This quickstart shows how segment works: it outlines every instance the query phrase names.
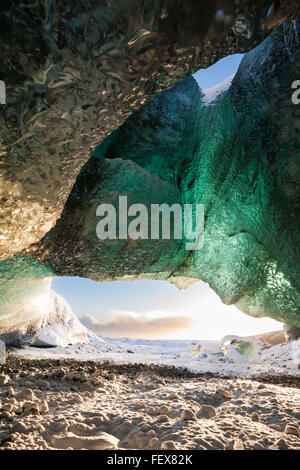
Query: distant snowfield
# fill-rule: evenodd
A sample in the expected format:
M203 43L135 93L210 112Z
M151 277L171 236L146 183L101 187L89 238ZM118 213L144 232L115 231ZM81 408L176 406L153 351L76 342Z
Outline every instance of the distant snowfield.
M298 366L300 362L300 340L279 344L268 349L263 349L261 345L254 341L257 357L249 361L232 347L224 355L220 348L221 342L215 341L159 340L99 338L92 333L88 333L88 343L52 348L39 348L27 346L21 349L15 349L10 352L10 356L15 356L30 359L64 359L91 360L99 362L110 361L117 363L140 363L173 366L180 368L188 368L191 372L204 373L210 372L222 376L240 376L249 377L264 374L279 375L300 374Z
M235 74L232 75L222 82L210 88L201 88L199 84L199 86L203 94L204 94L203 101L204 104L207 105L214 101L218 96L229 89L232 83ZM195 78L197 81L196 77Z

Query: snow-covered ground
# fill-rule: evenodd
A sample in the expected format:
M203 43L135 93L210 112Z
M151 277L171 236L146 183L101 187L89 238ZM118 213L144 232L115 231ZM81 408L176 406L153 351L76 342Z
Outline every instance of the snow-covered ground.
M13 450L100 449L126 450L130 449L173 450L215 450L219 449L258 450L300 449L299 418L299 385L300 339L286 343L283 331L247 338L228 336L221 341L203 341L145 340L100 338L88 332L88 342L70 345L66 347L40 348L27 346L21 349L10 350L9 359L0 368L0 429L0 447ZM203 373L201 377L187 373L183 370L148 366L148 364L165 365L186 368L193 372ZM51 337L54 341L57 328L52 328Z
M294 374L300 374L299 366L300 360L300 340L278 344L267 349L257 339L239 338L231 344L221 350L222 343L226 343L226 339L222 341L201 341L173 340L152 340L120 338L122 339L100 338L89 332L89 342L65 347L45 348L39 348L27 346L21 349L11 350L10 355L32 359L68 359L101 361L109 361L117 363L139 363L165 365L188 369L193 372L203 373L210 372L222 376L242 376L249 377L261 374L281 375ZM246 351L252 348L249 361L245 355L245 350L241 355L236 344L244 345Z

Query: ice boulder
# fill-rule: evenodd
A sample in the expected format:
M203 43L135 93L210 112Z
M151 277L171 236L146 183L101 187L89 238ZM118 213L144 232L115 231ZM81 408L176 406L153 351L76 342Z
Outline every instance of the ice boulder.
M228 335L230 336L225 336L221 342L220 348L226 357L227 357L236 363L246 364L253 361L258 357L258 353L257 348L254 342L248 338L245 338L233 335Z
M57 347L55 346L65 347L72 344L88 342L87 331L88 331L80 322L73 312L66 300L54 291L50 291L48 299L50 313L46 321L44 321L37 330L37 332L31 344L32 346L41 347Z

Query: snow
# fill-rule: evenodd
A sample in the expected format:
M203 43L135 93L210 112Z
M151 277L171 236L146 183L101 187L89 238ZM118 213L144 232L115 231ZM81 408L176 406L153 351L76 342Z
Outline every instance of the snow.
M207 105L211 104L220 94L228 90L230 87L234 78L235 74L232 75L222 82L210 88L200 88L203 94L204 94L203 101L204 104Z
M56 346L65 347L71 344L75 344L79 342L83 342L87 341L87 331L74 315L74 318L69 318L66 324L58 323L51 325L49 325L39 331L36 336L31 346L44 347L54 347Z
M298 366L300 359L300 340L279 344L263 350L262 344L257 341L234 336L235 342L238 338L242 343L249 341L256 350L255 359L249 360L234 348L234 341L226 356L220 348L225 341L196 341L192 342L187 340L151 340L122 338L118 339L112 338L101 338L88 331L88 342L69 346L46 349L26 346L21 349L16 349L11 352L12 355L32 359L74 359L78 360L109 361L117 363L138 363L174 366L180 368L186 368L193 372L200 373L213 373L220 376L240 376L249 377L264 374L278 375L299 374ZM228 343L228 337L225 342Z
M32 346L47 347L57 347L55 346L65 347L79 343L83 343L88 341L87 335L88 331L86 327L82 324L76 316L66 300L51 289L48 296L50 300L50 308L51 314L48 314L47 321L41 324L39 328L37 327L37 332L31 344Z
M0 337L7 345L19 343L31 343L37 346L60 346L64 347L70 344L81 343L87 341L87 329L79 320L66 300L61 296L50 288L51 280L44 279L39 289L42 293L20 306L20 308L8 316L8 321L1 324ZM20 318L24 320L20 326Z

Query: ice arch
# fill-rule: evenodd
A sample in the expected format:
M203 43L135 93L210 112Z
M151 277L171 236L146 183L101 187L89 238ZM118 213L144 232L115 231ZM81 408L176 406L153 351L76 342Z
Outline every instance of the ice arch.
M246 55L230 87L208 105L192 78L187 79L130 118L127 123L113 133L87 162L86 146L95 147L105 133L113 130L130 112L129 104L116 108L116 99L133 100L132 110L136 108L159 87L159 92L176 81L176 70L188 72L182 64L187 52L178 48L174 67L171 45L179 38L184 43L199 43L198 23L190 28L190 37L185 38L185 25L191 21L191 1L185 6L166 4L164 11L154 11L157 17L144 10L129 29L130 33L147 24L148 29L127 41L124 56L114 41L99 52L101 75L89 59L88 42L97 45L114 24L116 14L125 13L117 0L112 11L106 3L102 9L77 16L77 9L72 14L62 7L61 16L47 9L46 23L35 18L41 49L49 60L38 66L39 58L32 56L32 63L22 64L22 72L14 75L15 89L7 87L13 101L2 113L7 126L1 126L1 155L4 155L2 196L3 228L1 235L1 295L4 300L1 316L7 318L37 295L43 278L54 275L80 275L99 280L105 279L150 277L177 281L199 278L209 283L225 303L233 303L250 315L267 315L299 327L299 250L298 231L299 207L297 182L299 178L298 108L291 101L291 84L299 69L298 23L293 20L278 29L258 47ZM125 192L134 201L141 200L146 204L153 202L200 202L206 205L206 244L199 253L187 254L180 241L141 243L99 244L95 237L94 222L95 204ZM209 33L206 23L204 43L211 42L210 35L222 36L220 50L208 49L212 62L231 48L225 42L234 38L237 51L255 45L258 35L244 36L234 22L237 18L231 17L230 30L237 28L233 35L220 32L217 26ZM283 21L290 13L289 2L283 2L283 8L270 21L262 9L251 28L255 33L260 19L271 27ZM162 64L165 54L171 73L158 80L153 71L158 65L153 58L157 51ZM89 40L77 43L78 67L69 64L75 51L63 47L66 41L71 45L79 33L85 35ZM115 58L115 66L140 53L139 59L119 74L106 67ZM18 25L18 18L12 18L5 5L4 20L8 37L11 33L11 24ZM195 64L207 64L196 46L189 71L194 71ZM64 15L68 18L65 38L58 35ZM133 96L128 93L138 76L144 88L136 87ZM144 56L147 52L154 68L150 74ZM182 30L176 15L181 11L184 18ZM87 35L86 20L91 17L94 21ZM96 115L99 122L104 123L101 133L95 126ZM16 56L25 44L18 38ZM96 108L90 94L99 93ZM20 323L32 322L20 315ZM51 64L52 59L59 60L59 66ZM171 23L179 25L176 31L171 28ZM86 60L90 67L79 66ZM100 90L97 79L102 76ZM172 22L162 21L169 16ZM222 28L227 31L226 21Z

